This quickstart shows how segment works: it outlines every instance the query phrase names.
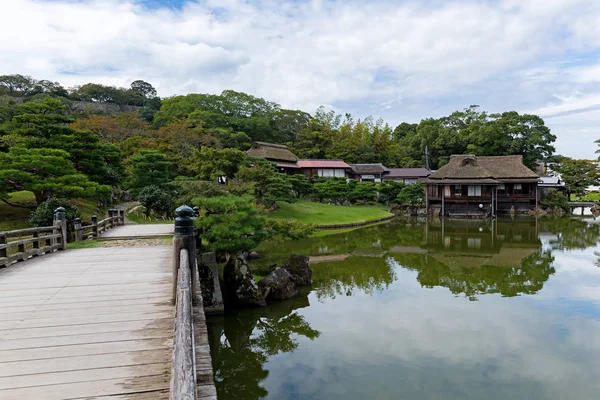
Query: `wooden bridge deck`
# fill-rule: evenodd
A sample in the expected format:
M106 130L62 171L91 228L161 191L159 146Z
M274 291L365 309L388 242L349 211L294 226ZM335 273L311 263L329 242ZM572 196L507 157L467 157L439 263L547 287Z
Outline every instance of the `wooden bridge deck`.
M171 304L172 278L171 269L172 247L168 246L150 247L109 247L63 251L0 269L0 399L163 399L168 398L172 351L174 308Z

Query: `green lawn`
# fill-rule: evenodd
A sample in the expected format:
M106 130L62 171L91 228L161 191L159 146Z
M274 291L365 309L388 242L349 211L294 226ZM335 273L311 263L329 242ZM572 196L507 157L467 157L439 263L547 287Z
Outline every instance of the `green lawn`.
M346 224L370 221L386 217L393 215L383 205L361 206L336 206L328 204L314 202L302 200L295 203L287 203L281 202L278 209L269 215L270 217L284 219L294 219L300 222L318 225L327 225Z
M581 201L600 201L600 193L596 192L590 192L581 198ZM571 196L574 201L576 201L575 196Z
M21 207L14 207L0 201L0 231L16 230L30 227L28 221L33 210L35 209L36 203L33 193L27 191L13 192L9 196L8 201ZM106 209L98 209L96 201L85 199L70 199L71 203L77 206L81 210L83 220L89 221L92 215L97 214L101 220L106 213Z
M32 211L36 204L34 194L25 190L20 192L16 192L9 195L8 201L14 204L25 207L30 207L32 208L13 207L3 202L0 202L0 231L6 231L20 229L29 227L28 220Z

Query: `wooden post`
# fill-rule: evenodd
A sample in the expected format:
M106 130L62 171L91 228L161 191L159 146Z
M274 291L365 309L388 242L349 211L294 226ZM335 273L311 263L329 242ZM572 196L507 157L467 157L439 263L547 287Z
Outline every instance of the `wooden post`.
M8 253L7 240L5 235L4 234L0 234L0 268L5 267L7 267L9 263L8 257Z
M110 209L108 210L109 222L109 229L112 229L114 226L114 209Z
M445 217L445 186L447 185L442 185L441 198L442 196L442 206L441 208L442 218Z
M35 257L39 255L40 244L39 233L39 232L35 231L32 235L34 239L38 239L32 243L33 250L38 250L33 253L33 257Z
M55 232L57 231L61 235L60 244L59 250L66 250L67 242L67 234L66 215L64 207L59 207L55 210L54 219L54 226L56 227Z
M196 207L193 207L193 216L194 218L198 218L200 215L200 210L198 206L194 206Z
M81 229L82 227L82 223L81 218L75 218L73 221L74 231L74 235L73 235L75 243L83 240L83 233Z
M189 261L188 264L191 270L191 276L192 298L195 304L197 300L197 287L198 287L196 268L196 247L194 230L193 209L185 205L177 208L176 213L177 217L175 220L175 235L173 239L173 292L172 301L175 302L177 292L178 272L180 261L180 253L182 249L187 249Z
M120 224L122 227L125 223L125 210L123 209L119 210L118 210L120 222Z
M94 239L98 237L98 219L96 215L94 215L91 217L92 225L92 236Z

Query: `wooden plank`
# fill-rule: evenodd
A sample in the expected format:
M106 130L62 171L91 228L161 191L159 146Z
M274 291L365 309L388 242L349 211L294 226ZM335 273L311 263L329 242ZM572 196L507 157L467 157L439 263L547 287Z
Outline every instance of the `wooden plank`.
M86 397L74 399L72 400L167 400L169 397L169 389L161 390L137 393L133 393L125 395L118 395L100 396ZM203 398L197 400L208 400L208 398ZM209 400L216 400L216 396L215 398Z
M38 338L59 336L74 335L109 332L127 332L155 328L159 328L172 330L173 319L170 317L161 319L152 319L118 322L93 324L75 325L69 325L53 327L38 327L32 328L5 330L0 332L0 340L7 340L21 338Z
M100 354L106 354L119 353L129 351L154 350L169 350L172 346L172 339L137 339L135 340L125 340L121 341L87 344L77 344L52 347L46 347L0 351L0 363L18 361L41 360L54 358L58 358Z
M129 366L91 369L85 370L56 372L41 374L4 377L0 378L0 395L2 390L62 384L80 382L99 381L111 379L164 375L169 373L170 364L161 363L155 363L153 364L146 364L142 367L133 367Z
M172 339L172 333L170 329L160 328L152 328L140 330L124 331L69 335L35 338L24 338L20 337L8 340L0 340L0 351L26 349L34 349L48 347L69 346L81 344L87 344L137 340L162 339Z
M33 320L51 318L59 318L67 314L72 317L79 316L86 316L91 314L98 315L107 315L131 312L132 306L117 306L113 307L107 306L103 307L71 309L69 310L61 309L57 310L39 309L34 309L30 311L24 311L18 308L13 309L13 313L0 313L0 321L12 321ZM169 304L156 305L150 304L139 304L134 308L136 313L147 314L157 312L162 312L173 313L173 306Z
M29 305L34 304L38 305L49 304L70 304L84 302L99 302L104 303L112 301L134 300L139 299L146 299L149 301L160 301L164 300L164 296L162 292L155 292L157 293L143 294L129 294L114 296L109 295L105 296L100 296L77 300L79 299L73 297L65 298L49 298L33 299L27 302L27 298L23 298L19 301L13 299L10 303L6 302L0 302L0 308L5 307L9 307L12 305Z
M132 378L121 378L104 380L52 385L13 389L0 390L0 397L4 400L42 399L47 400L68 400L82 398L117 395L150 393L161 390L168 390L168 385L169 377L164 375Z
M100 354L47 359L42 362L36 360L5 362L0 363L0 377L27 375L48 373L66 371L75 371L79 370L125 366L141 365L166 362L172 353L168 350L141 350L143 351L122 352L118 354Z
M61 311L71 310L75 313L81 312L85 313L98 312L102 312L104 309L109 310L113 309L117 311L122 309L127 310L139 306L156 307L167 306L172 307L171 302L161 299L149 302L146 298L141 299L125 300L117 300L102 302L85 302L87 301L63 304L49 304L27 305L16 305L12 307L0 308L0 319L2 314L10 314L14 312L22 313L25 312L49 312L63 310Z

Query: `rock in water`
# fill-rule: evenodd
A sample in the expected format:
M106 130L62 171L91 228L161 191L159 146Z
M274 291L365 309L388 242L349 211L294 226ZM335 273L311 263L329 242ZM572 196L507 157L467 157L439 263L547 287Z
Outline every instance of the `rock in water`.
M309 265L309 257L301 255L292 254L289 259L283 267L289 272L293 279L297 286L311 285L312 271Z
M266 303L257 285L245 259L240 257L231 257L225 266L223 274L224 278L224 286L223 291L226 305L243 306L265 306Z
M290 273L284 268L277 268L272 271L262 280L258 284L266 300L282 300L290 298L297 293L297 289Z

